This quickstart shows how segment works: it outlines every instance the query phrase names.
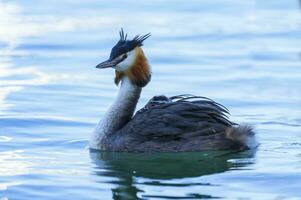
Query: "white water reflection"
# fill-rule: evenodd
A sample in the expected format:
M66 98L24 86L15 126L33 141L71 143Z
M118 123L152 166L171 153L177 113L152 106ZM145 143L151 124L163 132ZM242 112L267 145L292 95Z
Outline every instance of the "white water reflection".
M5 176L20 175L25 174L29 172L30 167L32 167L32 163L28 161L28 159L27 158L23 156L24 151L22 150L15 150L13 151L8 151L0 152L0 176Z
M6 103L6 98L12 93L20 91L25 87L28 86L39 85L48 83L50 80L50 76L45 73L42 72L33 67L16 68L12 67L3 67L3 64L1 69L0 67L0 115L4 111L9 109L13 107L14 105L10 103ZM0 61L0 65L1 67L1 63Z

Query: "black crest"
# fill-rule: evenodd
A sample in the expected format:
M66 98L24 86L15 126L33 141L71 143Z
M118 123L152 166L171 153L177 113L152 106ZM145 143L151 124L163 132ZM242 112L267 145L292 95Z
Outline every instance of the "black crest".
M132 50L137 47L139 47L143 45L143 41L147 39L147 38L151 36L151 34L149 33L145 35L137 35L131 40L127 40L127 34L124 34L124 32L122 28L121 29L119 33L120 35L120 39L116 45L112 48L110 56L110 59L113 59L123 54Z

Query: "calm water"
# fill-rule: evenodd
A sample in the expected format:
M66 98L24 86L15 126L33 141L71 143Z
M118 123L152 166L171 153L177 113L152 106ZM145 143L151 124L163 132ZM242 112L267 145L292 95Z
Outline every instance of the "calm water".
M231 199L301 199L301 32L300 8L297 0L237 1L232 0L142 1L81 1L77 0L43 1L32 0L24 1L0 1L0 200L55 199L206 199L214 198ZM111 47L117 42L119 28L123 26L130 36L151 32L153 36L145 42L144 48L153 69L153 80L143 91L139 106L143 106L150 97L159 94L173 95L183 93L190 93L210 97L227 106L231 111L233 121L252 123L256 128L260 145L257 151L239 153L231 152L210 152L167 154L138 154L89 152L88 145L89 134L114 98L118 89L113 84L113 70L95 70L96 64L108 58Z

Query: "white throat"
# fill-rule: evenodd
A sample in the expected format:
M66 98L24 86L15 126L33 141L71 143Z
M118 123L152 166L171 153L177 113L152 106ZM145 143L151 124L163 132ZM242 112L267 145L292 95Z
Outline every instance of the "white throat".
M115 133L123 127L131 118L133 114L141 92L141 88L136 86L132 84L130 80L126 76L122 78L121 85L117 97L104 116L99 122L95 128L92 134L89 142L90 148L95 149L101 149L101 140L105 137L111 134Z

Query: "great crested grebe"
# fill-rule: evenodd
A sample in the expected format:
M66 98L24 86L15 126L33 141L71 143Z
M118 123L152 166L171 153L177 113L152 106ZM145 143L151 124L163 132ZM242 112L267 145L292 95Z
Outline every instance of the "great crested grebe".
M129 41L121 28L120 35L120 39L116 45L112 48L110 58L96 66L98 69L111 68L115 69L115 85L120 84L119 92L115 102L111 106L95 128L90 139L90 148L107 151L130 152L173 152L194 151L209 150L246 149L255 148L257 145L254 132L250 126L246 125L239 125L230 121L227 116L229 114L227 109L223 106L208 98L190 95L180 95L171 97L161 96L156 96L149 100L147 104L133 116L142 88L147 85L151 78L151 70L146 57L142 49L143 41L147 39L150 34L136 36Z

